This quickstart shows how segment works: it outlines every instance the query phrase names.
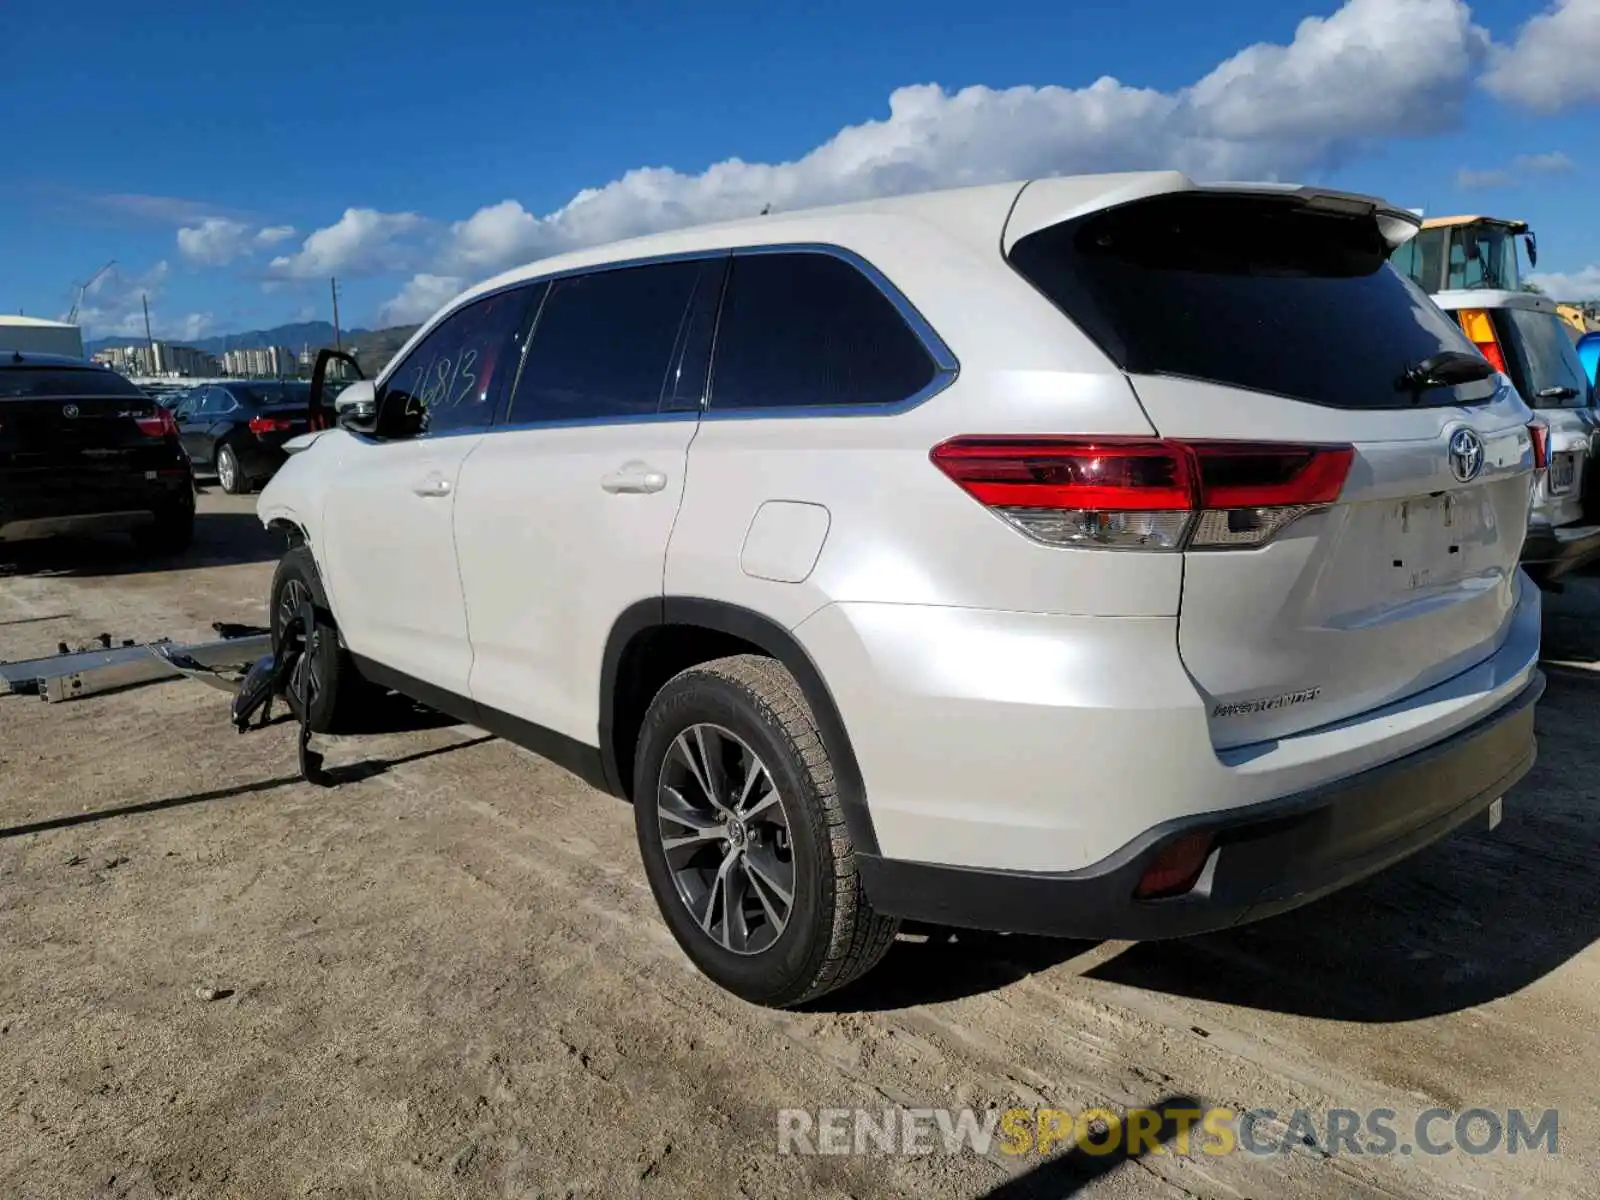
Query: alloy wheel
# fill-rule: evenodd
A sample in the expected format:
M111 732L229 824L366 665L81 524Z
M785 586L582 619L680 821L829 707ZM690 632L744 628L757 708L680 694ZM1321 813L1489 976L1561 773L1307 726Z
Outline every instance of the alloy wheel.
M748 744L723 726L698 723L682 731L671 744L660 771L657 797L658 835L680 899L701 929L726 951L752 956L770 948L784 932L794 905L796 877L788 815L769 769Z

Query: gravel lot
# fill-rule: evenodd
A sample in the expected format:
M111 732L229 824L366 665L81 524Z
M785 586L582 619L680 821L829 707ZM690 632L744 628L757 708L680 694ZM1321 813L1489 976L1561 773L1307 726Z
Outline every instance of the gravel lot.
M1287 917L1223 935L1170 944L1095 944L913 931L872 978L808 1012L776 1015L732 1000L692 972L658 919L636 858L630 811L541 760L477 732L397 709L386 733L329 741L329 760L354 780L326 793L297 782L290 725L239 738L228 727L224 694L185 680L57 705L0 695L0 1197L376 1197L1313 1197L1594 1196L1600 1173L1600 988L1596 714L1600 675L1560 668L1539 711L1540 760L1494 835L1461 834L1374 881ZM1559 1153L1372 1157L1300 1151L1281 1157L1148 1153L1141 1157L960 1155L778 1156L776 1110L828 1106L1144 1106L1187 1097L1236 1109L1394 1108L1402 1126L1426 1108L1559 1109ZM254 522L252 498L203 495L197 545L184 563L154 571L115 542L1 553L0 660L32 657L94 636L204 638L213 620L260 621L276 549ZM1547 602L1548 656L1581 665L1600 658L1600 581L1586 578Z

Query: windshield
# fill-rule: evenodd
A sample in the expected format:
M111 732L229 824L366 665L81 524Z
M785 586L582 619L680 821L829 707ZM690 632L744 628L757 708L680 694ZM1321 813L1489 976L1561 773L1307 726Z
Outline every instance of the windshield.
M146 399L145 394L122 376L110 370L90 368L58 368L23 367L0 369L0 398L113 397L131 397Z
M1517 257L1516 237L1507 227L1479 224L1454 228L1450 242L1449 273L1446 282L1446 289L1482 289L1519 290L1521 285ZM1471 233L1476 235L1477 257L1469 256L1472 239Z

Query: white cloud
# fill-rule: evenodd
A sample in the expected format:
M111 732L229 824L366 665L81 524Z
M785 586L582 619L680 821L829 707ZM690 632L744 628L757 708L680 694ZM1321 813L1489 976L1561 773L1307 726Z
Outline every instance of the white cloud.
M1574 273L1533 273L1529 278L1551 296L1559 300L1572 301L1600 299L1600 264L1594 264Z
M225 265L246 252L249 239L249 227L242 222L220 217L205 218L197 227L179 227L176 236L179 251L186 258L196 263L215 266Z
M168 316L163 305L165 285L171 273L169 262L162 260L138 275L126 276L115 268L103 275L85 291L84 302L79 311L79 321L91 341L111 337L125 337L142 341L145 335L144 300L149 301L151 333L158 339L180 342L202 338L216 326L211 312L193 312L179 316Z
M1510 47L1496 47L1483 83L1496 97L1542 112L1553 112L1578 104L1600 100L1600 0L1555 0L1552 6L1523 25Z
M415 259L415 248L409 237L423 230L428 223L415 213L387 213L368 208L348 208L336 224L313 231L303 242L300 250L292 254L273 258L270 270L279 277L308 278L337 274L360 275L407 269Z
M1255 44L1221 64L1193 85L1167 94L1104 77L1084 87L969 87L952 93L932 83L899 88L890 95L888 117L845 128L803 157L784 163L718 162L697 175L660 167L636 168L602 187L583 190L559 210L539 217L509 198L478 211L438 237L427 277L483 278L510 265L574 247L713 220L755 215L766 205L782 210L955 185L1076 172L1176 167L1200 178L1283 178L1333 165L1380 139L1430 134L1453 126L1491 42L1462 0L1350 0L1332 16L1302 21L1290 45ZM416 294L437 295L419 274L390 305L411 312Z
M415 276L405 284L401 291L380 309L378 320L381 327L420 323L430 316L465 287L465 279L457 276L443 276L423 273Z
M1476 190L1508 186L1512 181L1511 173L1503 169L1473 170L1464 168L1457 171L1456 183L1459 188L1466 190Z
M220 266L254 253L258 248L273 245L293 237L297 231L290 225L271 226L252 230L248 224L230 218L210 217L203 220L196 226L179 228L176 234L179 251L187 259L200 265Z
M1573 160L1560 151L1551 153L1519 155L1513 161L1515 167L1524 172L1532 174L1557 174L1571 172L1575 167Z

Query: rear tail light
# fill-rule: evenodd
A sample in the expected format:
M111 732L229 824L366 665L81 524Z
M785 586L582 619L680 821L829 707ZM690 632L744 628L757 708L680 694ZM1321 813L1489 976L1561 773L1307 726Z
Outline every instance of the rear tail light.
M1202 874L1212 851L1214 839L1210 833L1198 833L1184 836L1161 850L1146 869L1135 889L1135 897L1144 900L1167 898L1188 893L1192 890Z
M257 435L275 432L288 432L292 427L292 420L288 417L281 417L258 415L248 420L248 428Z
M140 432L150 437L178 436L178 428L175 418L170 411L162 407L158 407L147 415L135 416L135 423Z
M1485 310L1469 310L1460 310L1459 317L1461 327L1480 353L1502 374L1507 373L1507 366L1503 351L1499 344L1490 313Z
M1299 517L1330 506L1339 496L1354 456L1353 446L1108 438L966 436L935 446L931 461L964 490L1032 539L1057 546L1163 551L1260 547Z
M1547 425L1541 421L1531 422L1528 427L1532 443L1535 470L1542 470L1547 468L1549 464L1549 430Z

